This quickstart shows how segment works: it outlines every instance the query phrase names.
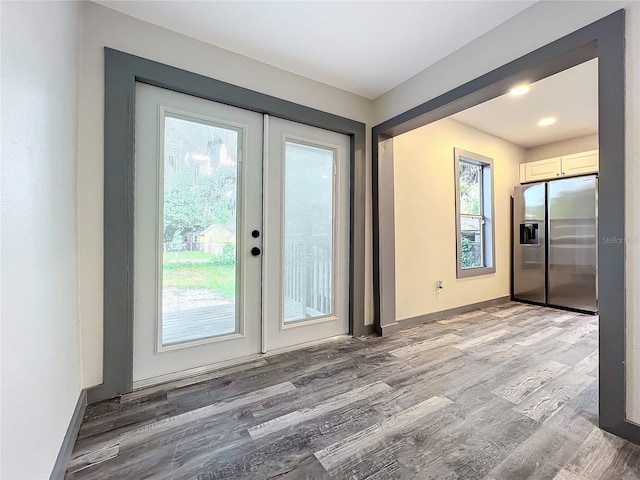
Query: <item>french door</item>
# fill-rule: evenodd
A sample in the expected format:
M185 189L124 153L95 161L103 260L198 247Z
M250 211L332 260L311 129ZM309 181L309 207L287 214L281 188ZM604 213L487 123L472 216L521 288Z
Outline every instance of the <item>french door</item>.
M349 236L348 183L348 162L349 138L343 135L276 118L270 118L268 130L268 151L265 169L264 193L265 209L265 246L263 296L264 325L263 340L269 349L278 349L348 332L348 240Z
M279 119L144 84L136 84L136 151L134 189L134 344L133 375L135 388L212 369L273 350L288 348L348 332L348 178L349 138L343 135Z

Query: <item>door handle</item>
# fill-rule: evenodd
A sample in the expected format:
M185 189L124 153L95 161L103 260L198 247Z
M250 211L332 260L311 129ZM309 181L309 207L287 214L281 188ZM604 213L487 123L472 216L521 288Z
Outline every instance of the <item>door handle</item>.
M251 250L251 254L254 256L259 256L261 253L261 249L258 247L253 247Z

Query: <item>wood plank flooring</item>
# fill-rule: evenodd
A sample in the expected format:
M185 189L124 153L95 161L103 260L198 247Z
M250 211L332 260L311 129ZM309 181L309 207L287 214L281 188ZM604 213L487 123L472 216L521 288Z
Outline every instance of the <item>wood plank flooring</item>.
M343 340L271 357L201 376L156 386L88 407L67 473L66 479L292 479L554 479L559 480L640 479L640 448L597 428L597 400L598 340L597 317L515 303L508 303L405 330L386 338L366 337Z

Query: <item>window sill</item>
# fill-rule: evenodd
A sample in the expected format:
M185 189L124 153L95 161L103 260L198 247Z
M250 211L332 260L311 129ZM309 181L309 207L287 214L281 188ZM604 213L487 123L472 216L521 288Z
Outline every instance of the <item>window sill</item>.
M456 278L467 278L485 275L494 274L496 270L494 265L490 267L483 267L466 269L462 269L458 267Z

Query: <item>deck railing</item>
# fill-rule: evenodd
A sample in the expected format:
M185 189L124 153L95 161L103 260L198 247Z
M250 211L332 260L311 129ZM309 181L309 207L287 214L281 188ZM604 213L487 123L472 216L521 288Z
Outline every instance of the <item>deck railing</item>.
M296 305L297 318L306 318L324 315L332 313L333 269L333 249L331 236L296 236L288 235L283 251L284 283L283 295L288 305ZM223 259L224 243L207 244L196 242L168 242L163 245L165 252L200 251L216 254L216 258ZM189 259L188 262L210 262L212 259ZM233 252L229 260L233 263ZM290 317L293 312L288 312L286 316Z
M303 313L303 318L328 314L332 312L332 286L333 282L332 261L332 244L330 236L300 236L292 237L290 235L284 247L284 293L285 299L298 303Z

